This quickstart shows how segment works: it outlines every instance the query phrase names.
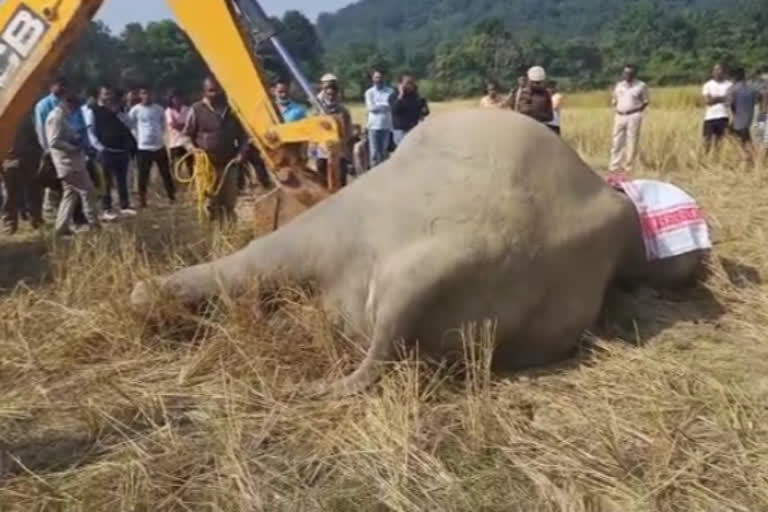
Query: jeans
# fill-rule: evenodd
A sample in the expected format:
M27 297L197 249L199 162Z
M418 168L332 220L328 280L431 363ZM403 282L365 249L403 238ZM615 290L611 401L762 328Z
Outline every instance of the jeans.
M369 129L370 164L372 168L379 164L388 158L389 154L389 146L391 139L391 130L377 130Z
M396 147L400 145L403 139L406 135L408 132L405 130L399 130L395 129L392 133L393 139L394 144Z
M137 155L138 183L139 193L142 204L146 203L147 190L151 171L153 163L156 164L164 185L167 196L172 202L175 198L175 186L170 171L170 166L167 150L163 148L155 151L139 150Z
M116 181L121 208L126 209L130 208L130 200L127 177L128 168L130 161L130 155L128 151L120 152L104 151L100 153L100 161L105 173L105 193L102 199L102 204L104 211L112 210L112 195L111 193L113 185Z

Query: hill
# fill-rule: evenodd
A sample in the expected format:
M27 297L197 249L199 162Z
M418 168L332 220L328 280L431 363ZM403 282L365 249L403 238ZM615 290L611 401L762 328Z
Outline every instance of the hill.
M636 0L387 0L361 0L332 14L321 14L316 28L330 49L345 45L375 42L390 44L394 42L413 43L425 43L436 42L461 32L481 21L493 19L503 20L508 29L530 33L556 34L562 36L584 36L597 32L617 19L633 4L643 3ZM667 14L693 8L716 8L728 5L732 0L665 0L664 5Z
M491 75L508 82L533 61L547 65L555 75L578 87L602 86L614 77L622 62L630 58L643 65L651 82L665 84L698 81L714 60L721 59L755 68L768 62L768 3L760 0L460 0L362 0L333 14L323 14L318 18L317 31L326 49L328 62L354 83L362 80L366 68L375 65L385 66L396 72L407 68L421 76L439 82L428 86L442 95L467 94L481 88L483 79Z
M493 77L509 88L529 65L540 64L568 90L602 88L615 79L624 62L632 61L640 65L642 77L653 85L699 84L715 61L722 60L732 67L741 64L752 72L768 64L768 2L761 0L391 0L362 0L333 14L323 14L315 25L298 11L289 11L280 19L272 19L282 40L308 76L316 81L324 71L333 71L342 78L347 98L359 98L369 82L369 72L374 66L395 74L408 70L421 79L422 90L432 100L481 94L486 79ZM168 20L145 25L130 24L119 34L112 34L104 24L93 23L62 68L71 81L85 87L107 82L126 87L141 81L160 93L176 87L194 95L207 68L179 26ZM258 50L263 64L271 79L287 74L275 52L265 44Z

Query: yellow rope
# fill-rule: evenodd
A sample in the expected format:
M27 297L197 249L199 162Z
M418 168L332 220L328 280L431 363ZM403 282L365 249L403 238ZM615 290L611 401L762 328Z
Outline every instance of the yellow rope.
M255 171L250 163L243 161L239 163L233 159L226 166L217 187L216 173L215 168L212 164L206 152L198 149L188 153L176 162L174 169L174 173L177 180L183 184L194 184L195 189L199 222L203 223L207 214L206 205L206 201L210 198L217 196L221 190L232 167L239 165L245 165L252 174ZM188 177L184 177L182 171L185 167L188 158L193 158L192 167L192 175Z
M193 183L195 188L198 214L198 220L201 224L204 221L206 213L206 200L211 197L214 190L216 179L215 170L207 154L201 150L196 150L187 154L176 163L174 171L176 179L181 183L186 184ZM193 158L192 171L192 175L188 177L183 177L181 172L188 158Z

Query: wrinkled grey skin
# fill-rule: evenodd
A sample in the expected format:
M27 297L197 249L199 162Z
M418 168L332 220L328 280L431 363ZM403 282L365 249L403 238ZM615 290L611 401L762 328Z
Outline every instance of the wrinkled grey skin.
M702 257L698 252L650 265L646 260L637 212L629 200L606 185L567 145L542 125L509 111L470 110L436 115L411 132L391 159L275 232L254 241L238 252L208 264L193 266L150 283L138 283L131 298L134 308L147 311L157 287L191 303L223 291L234 292L256 278L315 282L327 308L341 313L351 329L371 341L366 359L354 373L326 388L335 394L354 393L367 387L378 378L380 363L393 359L396 342L419 342L419 351L439 359L458 360L464 353L458 328L468 322L496 319L495 367L513 369L554 362L567 356L576 345L580 334L597 320L607 288L617 281L667 286L690 280Z

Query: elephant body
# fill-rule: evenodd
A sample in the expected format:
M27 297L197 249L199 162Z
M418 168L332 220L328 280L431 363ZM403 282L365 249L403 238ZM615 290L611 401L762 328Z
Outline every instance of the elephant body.
M489 319L496 321L494 365L512 369L561 360L576 346L580 334L597 320L607 289L618 280L662 285L688 279L701 255L650 263L646 259L637 211L627 197L611 188L558 137L537 122L508 111L468 110L437 115L412 131L390 159L272 234L254 241L239 253L159 279L159 285L185 300L196 301L216 293L218 289L235 290L254 276L315 282L326 307L341 314L349 328L371 342L365 362L351 375L331 386L333 392L345 393L363 389L377 377L379 363L394 358L396 342L418 343L419 352L439 359L460 360L465 352L460 326ZM133 291L133 304L145 308L151 301L150 287L144 282Z

